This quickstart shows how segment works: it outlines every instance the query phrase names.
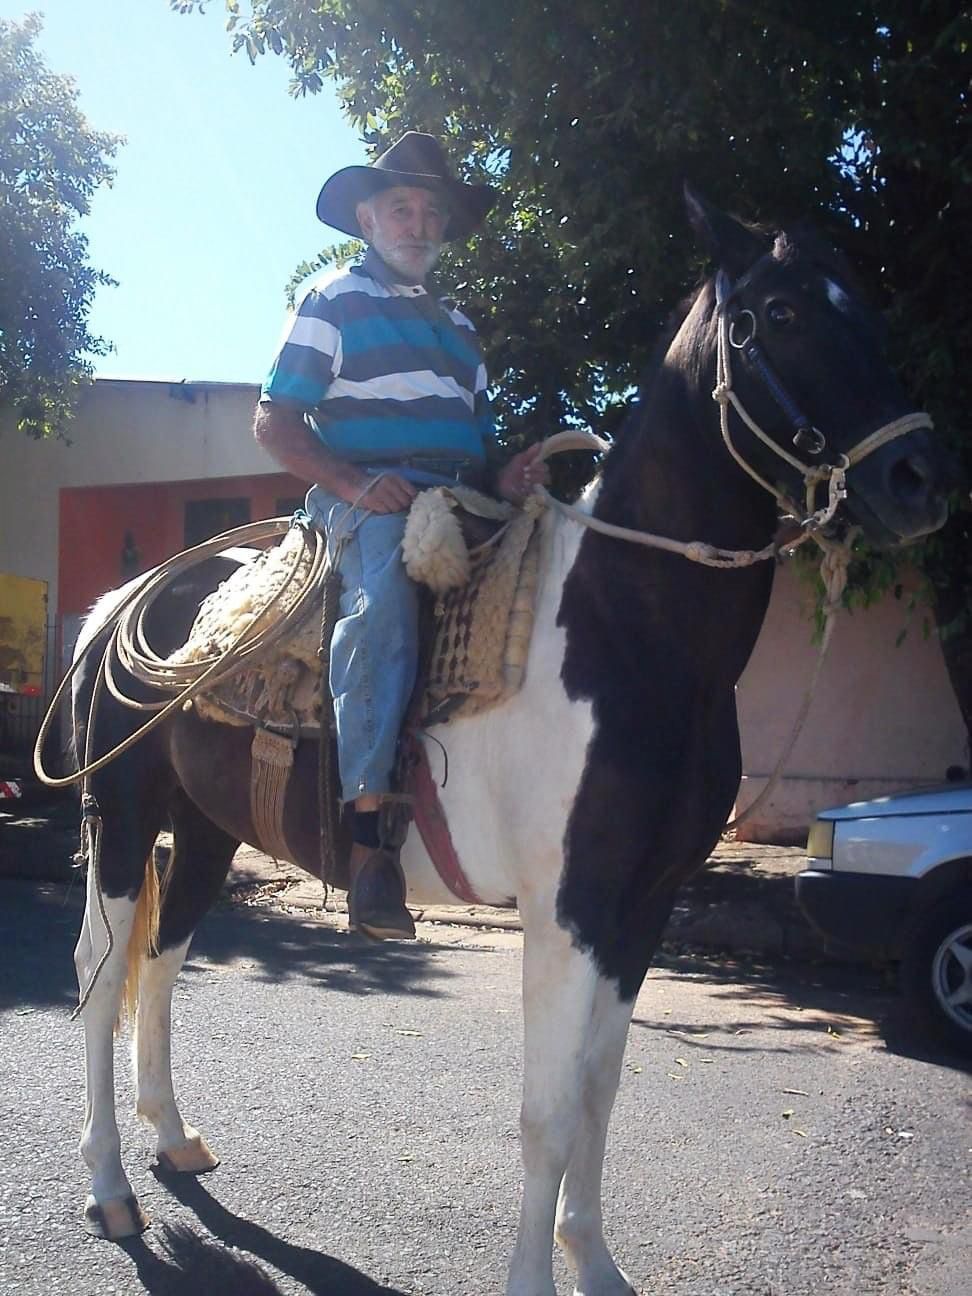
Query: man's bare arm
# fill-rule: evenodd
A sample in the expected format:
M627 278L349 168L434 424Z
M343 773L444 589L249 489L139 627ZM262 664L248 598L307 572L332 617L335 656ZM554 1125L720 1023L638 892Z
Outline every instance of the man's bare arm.
M367 488L367 494L361 503L376 513L400 512L408 508L416 492L415 486L393 473L383 476L368 489L371 478L358 466L331 453L314 436L306 424L302 412L292 407L263 401L257 405L254 424L254 435L257 441L284 469L303 481L315 483L328 492L349 503L355 502Z

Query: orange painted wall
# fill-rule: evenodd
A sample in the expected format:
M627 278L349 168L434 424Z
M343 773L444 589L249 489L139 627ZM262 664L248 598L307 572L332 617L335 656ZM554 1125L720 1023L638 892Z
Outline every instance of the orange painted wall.
M184 508L187 501L241 497L249 498L251 521L276 516L278 499L303 497L307 486L285 473L245 477L99 487L62 488L59 501L59 558L58 611L61 615L83 612L104 592L122 582L121 557L126 530L132 532L144 570L184 549Z

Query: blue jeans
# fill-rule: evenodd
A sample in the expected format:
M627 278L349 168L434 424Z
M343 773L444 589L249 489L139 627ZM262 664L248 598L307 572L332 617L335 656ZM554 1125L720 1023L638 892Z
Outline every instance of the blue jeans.
M329 682L333 699L343 800L390 791L399 731L415 684L418 646L418 592L402 563L401 546L407 514L353 514L349 505L316 486L307 494L306 507L316 526L327 534L334 553L334 536L351 532L341 551L338 567L342 580L339 615L332 639Z

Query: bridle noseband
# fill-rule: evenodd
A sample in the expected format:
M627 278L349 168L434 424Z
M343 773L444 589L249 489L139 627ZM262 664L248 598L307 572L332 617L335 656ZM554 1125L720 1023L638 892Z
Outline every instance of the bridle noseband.
M793 446L811 458L819 458L827 448L827 439L802 411L779 378L758 338L756 315L748 308L739 309L731 319L728 307L733 291L725 271L718 271L715 282L717 325L717 375L712 397L720 406L720 423L723 440L732 457L749 476L776 498L785 511L794 515L804 529L819 530L827 525L846 496L846 472L882 445L918 429L933 429L931 417L919 411L888 422L855 444L847 453L837 452L837 463L806 464L777 443L748 413L732 386L731 351L739 351L791 426ZM731 439L728 414L730 404L744 424L769 448L801 477L806 491L805 508L801 508L753 469L742 456ZM814 510L816 488L826 481L829 493L826 505Z

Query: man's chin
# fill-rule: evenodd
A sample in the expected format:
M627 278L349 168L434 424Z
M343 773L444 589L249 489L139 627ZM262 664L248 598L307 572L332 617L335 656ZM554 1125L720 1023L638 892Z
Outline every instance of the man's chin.
M383 253L383 258L393 270L416 281L421 281L431 271L439 257L438 249L435 253L429 253L409 255L398 252Z

